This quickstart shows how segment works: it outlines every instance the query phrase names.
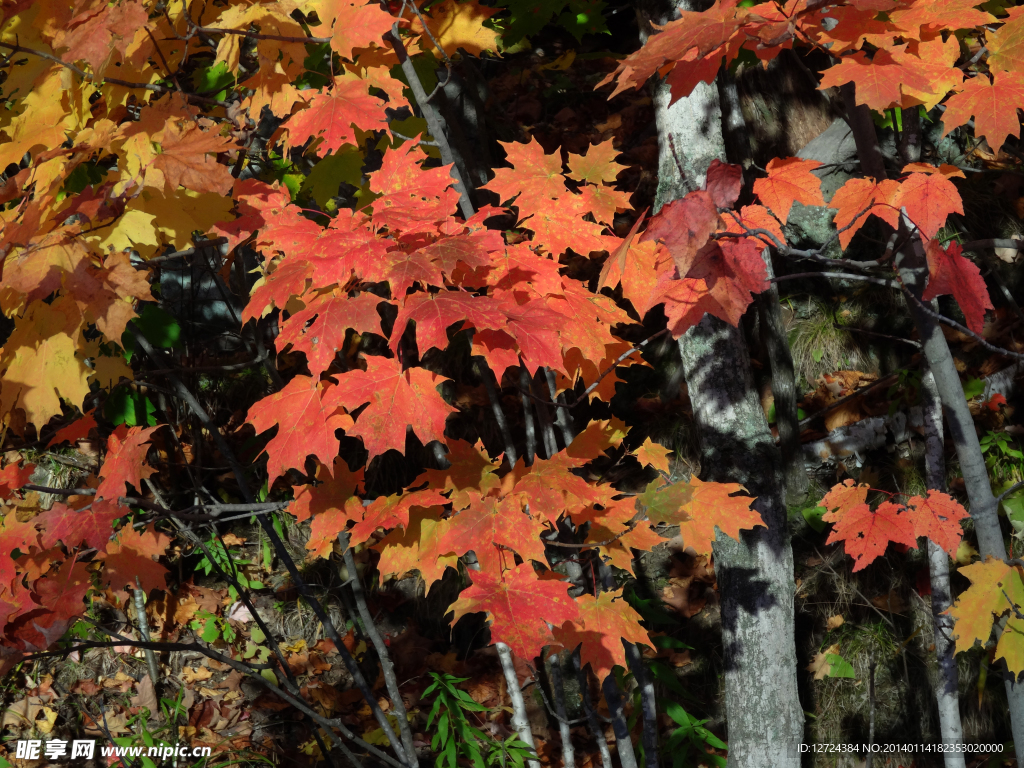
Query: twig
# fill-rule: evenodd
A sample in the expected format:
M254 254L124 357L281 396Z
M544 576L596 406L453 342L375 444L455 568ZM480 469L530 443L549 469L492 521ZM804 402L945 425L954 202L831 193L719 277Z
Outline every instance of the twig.
M347 535L339 533L338 540L344 552L343 559L350 576L349 583L365 630L375 648L395 714L402 739L407 754L415 755L412 732L409 723L406 709L401 694L388 649L375 624L368 608L361 580L357 572L352 550L347 541Z
M575 768L575 756L571 736L570 723L567 716L561 669L560 654L554 653L549 656L549 677L551 685L552 693L557 711L557 717L562 745L563 768Z
M578 649L572 652L572 662L575 669L580 690L583 707L600 754L603 768L613 768L609 749L596 712L590 700L588 679L581 665Z
M916 348L921 348L921 344L914 340L899 337L859 328L852 326L847 326L836 323L833 323L833 327L840 330L856 332L861 334L870 335L896 342L910 345Z
M620 355L612 364L602 371L596 380L571 404L563 404L558 402L545 400L537 397L527 390L519 389L523 394L547 405L560 409L572 409L587 401L589 394L594 391L603 379L615 370L619 363L636 352L640 351L650 342L669 332L667 327L649 337Z
M895 287L897 284L895 280L873 276L836 272L803 272L778 276L771 279L771 282L779 282L787 280L799 279L813 277L820 277L834 279L841 279L865 282L886 286L890 286Z
M1017 360L1024 360L1024 354L1014 352L990 343L981 335L974 332L968 328L932 309L925 303L919 300L901 280L901 286L905 295L925 314L937 321L951 327L969 337L985 349L996 354Z
M143 641L151 641L145 605L146 597L137 575L135 579L134 599L140 636ZM160 684L159 668L154 651L148 648L144 651L152 683L154 688Z
M512 727L517 731L520 740L528 745L536 756L536 746L526 712L525 704L519 684L512 657L511 649L504 643L495 643L506 682L513 710L512 721ZM536 758L527 760L528 768L540 768L540 763Z
M643 721L643 729L642 734L644 750L645 768L658 768L658 747L657 714L654 682L648 679L646 673L638 646L634 643L623 641L630 670L632 671L640 690Z
M147 269L166 262L178 259L186 259L193 256L209 247L224 245L228 243L228 238L223 237L203 241L201 245L187 249L173 252L149 259L135 265L136 269Z
M898 374L893 374L877 381L864 388L856 390L850 394L839 399L817 412L799 422L799 427L801 428L855 398L860 397L877 388L886 384L892 384L898 380ZM907 369L917 364L911 363Z
M93 622L88 622L100 631L114 638L116 642L104 643L83 643L59 651L37 654L26 658L38 658L60 654L65 655L82 647L111 647L119 645L130 645L140 647L150 646L157 650L180 651L188 650L198 652L210 658L227 665L247 676L310 718L324 729L335 744L352 763L357 768L362 764L341 740L334 734L333 729L337 729L345 737L375 757L396 768L404 768L403 764L367 742L352 732L340 718L328 719L320 715L299 696L294 695L274 684L256 670L266 669L267 665L244 663L199 644L154 643L142 644L124 637L115 632Z
M1003 492L996 498L996 502L1000 503L1009 495L1024 487L1024 481L1016 483L1009 488Z

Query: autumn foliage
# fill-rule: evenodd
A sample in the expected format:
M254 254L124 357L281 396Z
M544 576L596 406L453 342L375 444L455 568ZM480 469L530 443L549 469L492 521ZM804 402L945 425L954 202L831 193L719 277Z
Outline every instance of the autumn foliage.
M9 0L2 5L2 46L6 52L0 167L15 165L2 190L0 306L14 328L0 351L0 410L7 447L93 444L102 458L78 488L43 512L28 485L34 467L9 453L0 476L6 512L0 534L0 632L7 663L55 645L96 594L124 606L137 583L145 592L167 589L168 528L132 524L155 514L156 444L166 453L176 427L160 415L155 426L113 425L101 405L117 387L173 386L141 371L172 367L135 341L142 304L157 300L147 274L158 257L218 238L230 261L253 248L261 267L240 321L279 323L273 354L301 357L299 370L273 391L241 406L241 418L220 431L232 445L258 436L255 475L298 523L308 523L307 559L329 558L339 545L374 550L383 579L417 573L429 589L449 569L462 568L467 584L451 608L453 622L469 613L486 613L491 637L530 663L547 647L574 649L601 679L626 661L622 641L651 644L637 612L614 590L572 598L551 566L548 539L565 529L578 534L577 547L626 572L675 525L685 546L709 555L716 536L738 537L763 522L742 486L681 479L661 447L629 438L629 426L609 417L591 420L564 448L528 463L454 424L471 409L439 353L468 350L486 387L554 378L531 395L549 403L610 402L621 367L646 364L632 352L642 322L663 312L668 333L677 339L709 313L734 326L769 283L762 251L788 248L783 229L796 204L824 206L816 161L777 157L752 181L752 198L741 198L743 169L715 160L703 187L651 213L636 211L615 182L623 169L611 139L580 152L546 152L536 139L500 143L507 159L484 187L498 202L465 216L450 168L430 157L426 128L411 139L395 126L396 109L415 106L399 65L406 56L498 53L497 33L483 23L494 11L472 1L435 3L422 18L374 3L314 1L166 5L140 0ZM799 2L742 5L731 0L671 22L599 84L616 94L665 76L679 99L745 52L765 62L792 46L827 50L834 63L821 74L821 89L855 83L858 102L876 110L944 106L944 134L969 122L994 151L1020 130L1016 109L1024 104L1020 8L998 17L966 1ZM892 179L852 178L829 199L843 249L871 217L916 230L925 245L930 274L924 300L952 294L972 332L981 333L991 303L978 267L939 235L949 215L963 213L955 167L917 163ZM955 553L966 511L944 493L868 504L869 488L848 481L825 496L826 519L860 571L893 544L914 547L923 536ZM246 174L255 125L264 110L283 121L268 143L281 157L293 150L320 164L340 158L371 170L356 173L358 195L305 208L284 178ZM999 589L1024 606L1019 567L977 562L963 570L973 584L955 610L960 648L987 637L993 619L1010 610ZM238 103L187 94L172 75L188 65L201 39L205 67L227 73L244 94ZM373 478L388 454L418 455L435 440L446 454L387 494ZM625 495L592 467L610 459L650 468L655 480L639 495ZM998 654L1024 669L1018 633L1004 632ZM960 30L983 30L989 55L972 59ZM627 235L615 235L616 214L635 219ZM309 74L314 49L328 70ZM594 281L576 265L594 263Z

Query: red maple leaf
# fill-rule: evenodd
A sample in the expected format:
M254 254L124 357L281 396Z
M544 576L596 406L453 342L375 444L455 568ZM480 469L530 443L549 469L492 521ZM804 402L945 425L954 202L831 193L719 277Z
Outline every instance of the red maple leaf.
M866 502L850 503L856 498L846 494L843 506L833 507L821 519L835 524L827 543L844 542L846 554L854 558L854 572L861 570L883 554L889 542L916 548L917 544L913 520L903 506L886 501L880 504L874 512ZM835 499L825 506L836 504Z
M136 577L144 592L148 593L154 589L165 589L167 568L152 559L163 555L171 541L170 537L155 531L152 523L146 530L138 531L131 525L121 528L114 541L110 542L103 557L104 568L102 582L108 583L117 590L121 590L127 585L133 590L136 586Z
M506 370L520 366L519 348L515 340L507 333L503 331L491 331L485 330L474 333L472 344L472 355L483 357L495 377L496 381L500 384ZM557 333L549 332L553 337L553 341L557 345ZM558 358L560 363L561 356L559 351Z
M993 71L991 81L984 74L979 74L966 82L960 90L946 101L946 110L943 114L943 137L956 127L965 124L974 116L976 137L986 139L992 151L998 153L1008 135L1020 137L1020 123L1017 113L1017 105L1024 104L1024 73Z
M856 83L856 102L880 112L902 102L901 84L919 91L931 92L929 79L918 69L904 66L894 58L893 53L881 47L869 58L866 52L858 51L842 58L839 64L829 67L824 73L819 85L821 89L838 86L851 82ZM895 50L902 51L902 46L894 46Z
M96 499L107 498L115 501L126 493L126 483L134 486L139 492L143 490L142 479L150 476L156 471L144 462L149 449L149 436L160 427L143 428L121 425L109 436L107 444L107 456L99 472L101 481L97 489Z
M766 168L768 177L756 179L753 186L754 192L765 205L785 224L793 203L798 202L810 206L824 206L825 202L822 196L819 179L811 172L823 164L815 160L806 160L791 157L771 159Z
M302 145L311 138L322 138L322 142L317 147L317 153L323 156L331 152L337 153L343 145L348 144L355 146L358 142L353 125L358 123L365 130L375 121L385 126L387 122L383 101L369 94L369 81L352 76L334 78L333 86L326 90L299 91L308 107L291 116L286 124L287 138L285 148Z
M963 537L961 521L969 517L969 513L954 499L947 494L936 490L928 490L926 497L915 496L907 502L908 513L914 525L916 537L926 537L954 557Z
M57 431L48 443L47 448L65 442L76 443L78 440L87 438L91 430L98 425L94 416L94 408L79 418Z
M357 417L355 425L347 430L347 434L360 437L371 458L392 448L404 454L407 426L425 444L435 440L444 440L445 421L456 409L448 405L438 393L436 386L446 379L423 368L415 367L404 371L397 360L368 355L365 359L367 370L354 370L338 375L339 386L329 389L324 401L343 406L351 412L364 404L370 403ZM335 441L334 454L338 447Z
M718 227L719 217L714 200L709 192L701 190L687 194L684 198L669 202L651 219L647 229L641 238L641 242L655 239L666 247L677 265L680 277L685 277L697 253L705 244Z
M512 562L508 554L501 555L498 546L513 550L525 560L534 560L543 564L546 560L544 546L539 535L547 530L537 514L524 514L521 498L516 494L502 499L492 496L481 498L442 523L437 550L438 554L454 553L461 556L471 550L475 552L482 570L494 575L501 574L502 562Z
M836 191L829 203L829 207L838 210L833 223L839 231L839 240L841 247L845 250L856 233L866 222L869 215L876 215L894 228L899 227L899 209L897 202L899 183L888 179L877 182L873 179L861 178L852 178Z
M724 163L716 158L711 161L707 174L705 188L718 208L731 208L738 198L742 187L742 166Z
M505 245L499 232L492 230L483 230L440 239L421 248L417 253L427 257L431 261L437 263L445 274L452 275L460 263L470 270L480 267L488 267L493 263L489 255L503 250Z
M338 350L342 349L348 328L360 333L368 332L383 335L377 306L384 300L370 292L363 292L354 298L329 292L312 299L305 308L293 314L283 323L281 332L277 338L279 349L290 343L294 350L305 353L310 372L317 378L331 365Z
M477 296L461 291L442 291L438 293L419 292L407 297L398 314L391 337L390 348L396 353L402 336L409 321L415 321L415 332L418 348L421 355L430 348L445 349L448 345L447 327L462 323L464 328L499 330L506 325L507 321L500 304L493 297Z
M38 595L42 610L26 613L7 628L8 636L16 637L26 649L44 650L54 644L66 631L75 618L85 611L84 597L92 586L91 574L86 563L79 562L76 558L68 558L57 570L36 581L32 588Z
M41 542L44 549L48 549L61 542L70 550L84 543L88 547L104 551L111 536L114 520L127 514L128 510L118 505L116 499L102 499L97 496L87 509L79 510L58 502L49 510L33 518L33 524L41 530Z
M310 537L305 546L309 553L311 558L328 558L333 551L334 544L339 533L346 531L349 522L360 521L363 511L363 502L357 497L350 497L346 502L331 507L312 518L310 529Z
M10 463L0 471L0 498L9 498L11 492L15 490L19 489L29 482L32 474L35 470L35 465L26 463L22 468L18 463Z
M436 231L435 223L444 220L454 212L458 201L458 194L450 187L453 183L448 166L426 169L420 167L420 161L425 158L415 147L413 142L407 142L401 147L387 151L384 155L382 167L370 175L370 189L379 195L371 204L376 224L404 232Z
M597 597L587 594L577 597L578 618L555 627L553 634L556 640L567 649L580 648L580 661L583 666L589 665L599 681L603 680L615 666L627 667L627 662L623 642L650 644L648 633L639 623L639 618L620 592L603 592Z
M291 468L303 468L307 456L314 455L324 464L332 462L339 450L339 441L335 434L336 429L348 429L353 422L349 415L336 413L339 405L330 398L334 388L330 388L327 395L323 395L322 386L310 377L300 375L293 378L283 389L256 402L248 411L247 420L260 434L279 425L279 430L267 445L269 485Z
M904 207L909 218L917 226L924 238L929 239L933 238L943 226L950 213L964 214L961 198L955 185L942 174L934 174L912 173L901 185L894 204L897 208Z
M385 497L379 497L363 509L362 517L350 531L352 545L363 543L379 528L390 529L396 526L407 526L409 519L410 510L415 507L432 507L445 504L447 500L438 489L429 489L400 493Z
M732 483L703 482L692 476L690 481L662 485L662 480L653 480L637 499L651 522L680 526L679 534L685 544L701 554L709 553L716 536L716 529L738 541L741 530L764 525L761 515L751 508L752 497L732 495L744 489L741 485Z
M258 286L253 290L250 299L242 313L243 323L260 318L274 307L282 310L292 296L301 295L305 292L311 269L309 262L300 258L286 259L280 263L276 269L265 278L263 284Z
M154 167L163 171L167 189L172 192L180 185L195 192L209 192L221 195L227 195L233 187L234 180L228 167L217 163L215 155L237 147L235 141L211 131L204 131L194 124L182 128L170 121L162 132L161 145L162 149L153 162Z
M556 642L547 624L559 626L578 617L578 608L574 600L567 595L567 584L559 581L539 579L531 564L527 562L498 575L482 571L471 572L472 585L463 591L450 610L454 611L453 623L467 613L486 612L491 619L491 642L505 642L520 659L530 662L539 654L544 646Z
M962 248L957 242L951 242L944 250L937 240L928 240L926 251L930 277L922 297L926 302L939 295L952 294L963 311L968 327L977 334L983 331L985 311L993 308L985 283L978 267L968 259L962 256Z
M505 149L507 162L514 168L495 168L495 177L482 187L498 194L501 202L514 204L519 209L519 219L523 220L543 209L551 207L556 201L569 196L562 172L562 161L560 151L547 155L534 137L529 143L499 142Z
M586 462L570 456L562 451L547 459L536 459L530 467L516 466L510 479L515 479L514 494L521 494L530 507L531 514L542 516L555 524L562 513L571 514L602 500L603 494L599 489L571 471Z
M425 594L429 594L432 584L441 578L448 567L457 568L458 558L454 555L444 555L445 546L440 540L443 524L431 510L418 509L410 512L408 525L404 528L396 528L373 547L382 555L376 567L382 576L392 575L399 578L410 571L418 571L425 582Z
M363 480L363 467L352 473L345 459L336 456L333 465L333 471L329 472L323 464L319 466L316 473L319 484L315 486L306 485L293 487L294 497L287 510L299 522L322 515L330 510L343 508L350 498L356 495L360 484ZM326 473L327 479L322 478Z

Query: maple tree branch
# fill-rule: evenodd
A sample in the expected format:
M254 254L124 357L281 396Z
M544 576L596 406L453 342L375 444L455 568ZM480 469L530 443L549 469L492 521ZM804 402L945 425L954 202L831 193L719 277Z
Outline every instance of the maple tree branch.
M469 188L463 178L450 143L445 132L443 118L429 101L414 65L400 37L399 22L395 21L391 31L384 36L392 46L399 60L402 71L408 82L413 95L428 126L428 131L437 143L443 165L451 165L450 174L454 182L453 186L459 194L459 205L464 219L469 220L476 212L469 195Z
M167 73L167 77L171 79L174 84L176 89L179 93L183 93L183 89L178 81L176 73L172 71L170 66L165 57L155 37L147 26L144 29L151 41L157 54Z
M971 241L961 244L962 251L975 251L985 249L1003 248L1008 249L1024 250L1024 240L1000 238L992 238Z
M338 541L343 549L343 559L349 574L349 585L355 598L357 609L363 623L365 632L369 636L376 651L385 681L385 686L391 698L403 744L408 754L415 754L415 747L407 713L388 649L375 624L368 608L361 580L357 571L352 549L347 543L348 535L338 533Z
M835 272L803 272L778 276L771 278L769 282L779 282L787 280L807 278L808 277L822 277L834 279L842 279L858 281L881 285L889 287L895 287L897 282L893 279L847 273Z
M996 497L996 502L1000 503L1008 496L1024 487L1024 481L1016 483Z
M626 530L609 539L599 542L568 543L551 540L545 540L545 545L567 548L583 549L604 546L613 543L634 530L639 521L633 524Z
M142 270L176 259L184 259L196 255L200 252L209 248L227 244L229 241L227 237L221 237L202 241L202 244L188 249L173 252L149 259L141 263L136 264L134 268Z
M919 299L900 281L903 292L921 311L937 321L953 328L963 334L968 336L985 349L998 355L1024 362L1024 354L1011 351L988 342L982 335L976 333L968 328L932 309Z
M0 48L9 50L13 53L25 53L49 60L71 70L86 80L90 80L91 76L86 72L75 65L64 61L55 55L22 46L19 44L13 44L4 42L0 42ZM11 56L7 56L4 65L9 65Z
M86 81L94 83L98 86L107 83L135 89L148 90L161 93L175 92L175 89L156 84L128 81L115 78L101 77L88 73L72 63L67 62L54 55L16 44L0 42L0 48L9 50L13 53L25 53L49 60L62 66L77 74ZM208 98L180 90L180 85L179 90L186 99L198 103L227 107L230 103Z
M847 326L837 323L833 323L833 327L840 330L860 333L890 340L895 342L907 344L918 348L922 348L920 342L914 340L899 337L859 328L852 326Z

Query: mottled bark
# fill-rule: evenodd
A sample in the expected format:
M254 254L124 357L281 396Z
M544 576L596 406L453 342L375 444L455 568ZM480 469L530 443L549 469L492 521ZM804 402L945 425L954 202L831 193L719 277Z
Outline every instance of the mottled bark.
M793 565L783 494L781 458L772 438L751 377L748 353L739 329L707 315L680 339L680 350L696 423L700 429L702 480L741 483L756 500L753 505L767 525L742 534L740 542L720 534L714 544L716 572L722 597L723 642L725 657L725 699L728 722L729 765L746 768L774 768L800 765L797 747L803 736L803 716L797 689L793 602L795 591Z
M767 525L744 535L738 542L720 534L713 547L722 603L725 695L730 768L797 768L800 763L798 749L803 733L803 711L798 696L794 625L794 592L793 560L787 525L781 458L773 440L754 385L749 356L740 330L708 315L679 340L682 366L701 443L702 481L741 482L756 499L755 507ZM691 95L670 105L669 86L657 82L652 93L659 138L659 182L653 210L702 186L711 160L726 158L718 85L699 84ZM650 30L648 19L662 25L671 15L651 15L649 6L641 17L641 31ZM698 9L692 0L678 7Z
M963 742L963 732L959 709L958 680L954 643L952 639L953 625L952 617L945 613L951 603L949 560L948 553L929 539L927 545L928 551L935 652L939 675L935 691L943 745L959 744ZM922 399L925 443L926 482L928 489L946 491L943 437L942 406L932 373L927 370L922 378ZM948 752L943 755L945 768L965 768L964 753Z

